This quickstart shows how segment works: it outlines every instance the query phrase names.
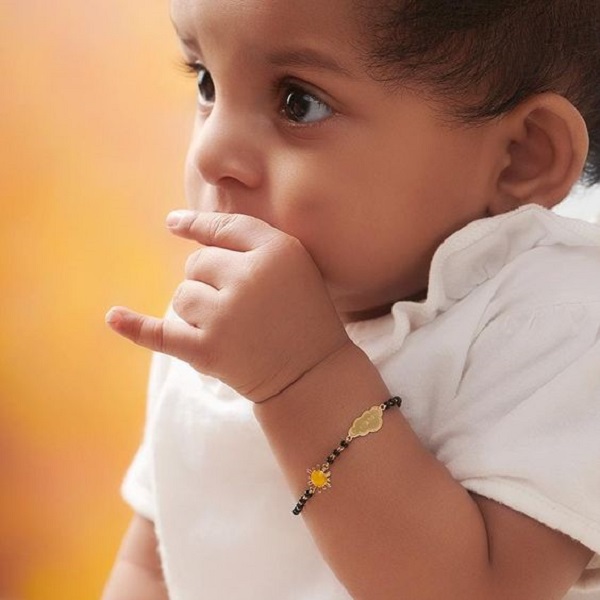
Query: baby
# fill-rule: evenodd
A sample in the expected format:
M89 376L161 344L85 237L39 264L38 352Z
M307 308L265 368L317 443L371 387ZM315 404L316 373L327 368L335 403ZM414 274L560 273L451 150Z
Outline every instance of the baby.
M590 0L402 0L393 1L171 0L171 13L187 67L197 79L198 109L184 177L189 209L170 213L166 226L195 245L167 316L161 320L116 307L106 321L118 333L154 351L145 437L123 484L123 495L135 512L104 594L104 600L152 599L405 600L543 600L578 597L578 589L600 590L600 253L600 228L550 212L580 179L593 184L600 179L600 3Z

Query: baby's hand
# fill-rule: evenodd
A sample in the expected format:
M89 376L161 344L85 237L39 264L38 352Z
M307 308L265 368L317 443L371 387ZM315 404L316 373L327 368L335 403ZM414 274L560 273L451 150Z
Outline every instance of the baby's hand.
M343 347L351 343L336 312L318 268L307 251L298 240L255 218L246 215L178 211L170 214L166 222L174 233L203 245L189 256L185 267L186 280L178 287L173 298L173 308L185 322L158 319L136 313L121 307L114 307L107 315L107 321L116 332L151 350L166 353L183 360L202 373L218 378L252 401L259 403L278 394Z

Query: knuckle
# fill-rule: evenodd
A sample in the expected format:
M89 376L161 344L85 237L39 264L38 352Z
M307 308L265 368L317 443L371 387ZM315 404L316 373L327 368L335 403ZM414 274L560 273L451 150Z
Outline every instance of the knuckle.
M187 259L185 265L185 269L184 269L186 277L193 278L194 273L197 271L201 258L202 250L197 250L190 255Z
M283 260L287 262L291 261L292 264L298 264L299 261L303 261L308 256L308 252L300 240L295 237L287 235L282 235L277 238L271 248L271 253L279 263Z
M301 253L306 251L303 245L297 237L282 232L278 232L271 240L268 249L278 255L285 254L292 254Z
M304 253L305 249L303 245L299 239L292 236L288 235L286 236L282 236L281 241L282 246L284 250L290 253Z
M231 312L235 307L230 298L231 294L224 290L213 296L210 306L210 312L214 317L213 327L216 329L223 328L231 319Z
M196 212L192 212L187 219L184 224L184 228L188 230L192 235L194 231L197 227L198 220L200 215Z
M184 318L184 315L188 314L194 305L194 299L187 283L188 282L182 282L176 289L173 297L172 304L175 311L180 317Z
M155 347L161 350L165 350L165 338L166 340L164 322L157 322L152 328L152 338L154 342Z
M265 280L268 280L272 273L272 265L280 260L278 256L268 256L265 258L264 253L261 257L249 256L245 263L245 267L232 289L233 292L225 296L225 300L236 308L238 303L244 303L246 294L257 288L264 284Z
M241 216L237 214L221 213L218 218L211 220L210 231L210 235L211 239L219 239L226 235L235 228L237 223L239 223Z
M165 350L165 334L164 323L161 321L146 321L145 323L140 331L140 337L148 340L151 347L161 352Z

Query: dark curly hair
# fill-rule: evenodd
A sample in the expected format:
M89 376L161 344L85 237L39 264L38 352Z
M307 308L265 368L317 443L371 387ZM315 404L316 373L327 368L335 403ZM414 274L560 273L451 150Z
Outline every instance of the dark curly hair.
M500 116L535 94L552 91L563 95L577 107L586 122L590 139L590 148L582 181L588 185L600 183L600 0L355 0L366 48L365 63L372 77L392 88L416 86L450 105L452 117L464 123L476 123Z

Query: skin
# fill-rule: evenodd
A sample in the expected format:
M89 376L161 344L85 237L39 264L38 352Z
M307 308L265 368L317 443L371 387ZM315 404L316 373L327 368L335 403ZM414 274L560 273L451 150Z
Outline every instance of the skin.
M118 333L147 348L181 358L203 373L219 378L255 404L255 414L294 492L303 491L305 466L314 460L312 448L330 445L339 435L340 422L350 422L367 407L390 396L373 364L348 338L343 323L385 314L396 300L424 297L432 254L446 237L474 219L501 213L531 201L549 207L564 197L581 172L588 148L584 122L571 104L552 93L533 98L504 117L478 127L450 126L440 105L431 104L413 90L390 94L368 76L354 47L358 34L346 1L328 2L173 0L172 16L186 60L199 65L201 94L186 166L185 187L190 210L169 215L167 223L172 232L196 243L185 267L186 279L174 293L173 306L184 322L164 321L120 307L110 310L106 321ZM364 469L346 470L340 461L338 496L315 503L303 517L328 564L356 598L387 598L400 589L409 598L562 598L592 554L574 541L496 503L469 495L421 444L398 411L354 460L365 460ZM272 65L271 54L309 48L342 66L345 74L295 58L294 64ZM127 556L146 556L156 542L143 525L142 543L129 542ZM360 530L363 511L378 515L382 535ZM403 557L402 569L381 570L382 554ZM367 482L368 465L378 463L377 478Z
M186 60L203 64L210 73L216 89L214 103L200 99L185 172L187 203L196 210L246 214L253 216L300 240L318 267L340 315L347 321L386 312L394 301L425 293L429 266L434 251L447 236L474 219L487 216L488 208L484 191L490 183L483 166L494 149L493 124L486 128L451 127L438 116L439 107L427 104L415 93L389 94L365 72L353 47L357 34L346 2L307 2L293 8L293 19L289 19L291 3L182 1L172 3L172 17L183 38L196 40L195 47L182 46ZM270 66L266 57L273 52L306 48L317 50L344 67L349 74L308 66ZM312 122L298 123L281 114L292 81L314 95L309 119L329 113L316 99L330 106L330 116ZM272 92L272 81L283 81L283 91Z

